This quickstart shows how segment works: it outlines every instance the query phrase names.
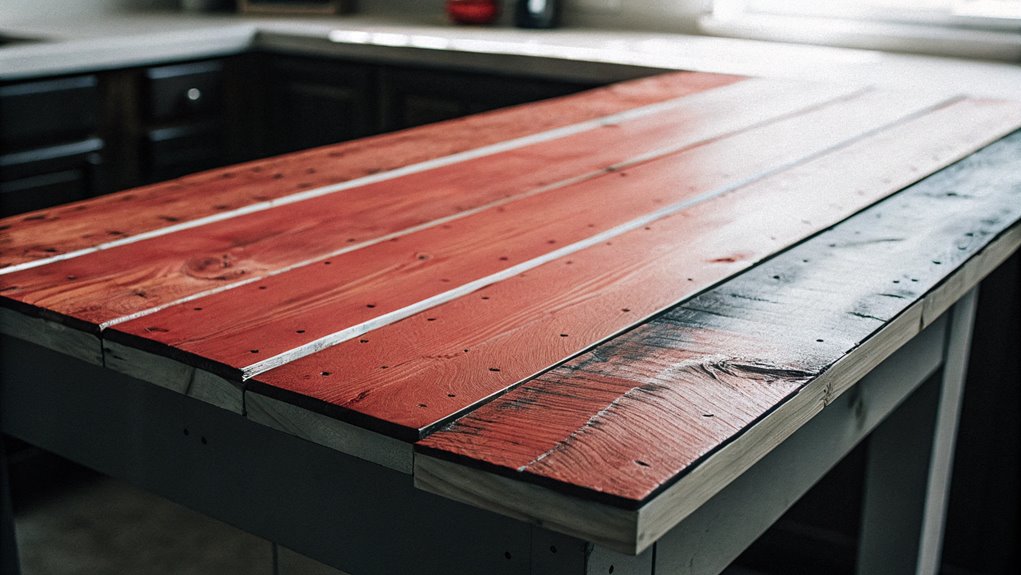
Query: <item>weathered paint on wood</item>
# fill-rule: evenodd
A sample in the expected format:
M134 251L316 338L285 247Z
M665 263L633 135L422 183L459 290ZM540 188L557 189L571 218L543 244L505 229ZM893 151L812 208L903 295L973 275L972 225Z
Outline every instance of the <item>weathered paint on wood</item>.
M255 362L284 363L393 321L387 314L420 312L436 298L456 299L480 287L528 270L551 258L570 257L570 251L595 242L612 241L612 231L635 221L645 226L645 215L662 216L674 206L681 208L832 147L933 102L929 99L905 100L901 94L868 93L623 170L616 170L547 194L536 195L413 234L351 252L243 287L172 308L107 329L106 337L139 345L165 344L167 354L184 353L228 374L256 363L247 375L266 370ZM763 144L793 138L795 142L782 148Z
M374 137L219 169L86 201L15 216L0 220L0 269L49 258L188 221L233 210L334 183L345 181L592 119L740 81L739 77L697 73L678 73L636 80L564 97Z
M1021 239L1021 132L933 176L827 232L675 308L647 324L575 358L482 407L419 443L419 451L627 508L642 505L638 534L649 542L775 445L926 325L1016 249Z
M648 226L496 284L428 311L257 376L248 385L252 391L282 397L406 437L417 437L454 416L602 340L830 225L967 153L1021 119L1016 106L966 101L891 129ZM827 193L827 202L818 201L819 193ZM1003 122L1012 113L1013 124Z
M418 229L594 177L632 162L668 153L845 95L849 90L821 86L794 93L786 83L751 81L682 99L652 114L564 137L363 186L353 189L183 231L0 276L0 287L8 298L62 315L72 321L101 327L181 301L228 289L274 274L358 249ZM707 119L723 114L730 116L724 122ZM620 139L635 142L629 146L618 146ZM534 170L540 161L549 168ZM730 115L735 106L744 110Z

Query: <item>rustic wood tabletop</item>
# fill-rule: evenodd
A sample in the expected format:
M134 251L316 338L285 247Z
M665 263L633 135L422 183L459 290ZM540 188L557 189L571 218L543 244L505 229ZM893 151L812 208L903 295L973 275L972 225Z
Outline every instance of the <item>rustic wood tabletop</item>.
M0 332L158 386L413 477L416 487L632 554L644 551L938 318L1010 254L1021 240L1021 137L1021 103L872 88L676 72L533 104L225 168L0 221Z

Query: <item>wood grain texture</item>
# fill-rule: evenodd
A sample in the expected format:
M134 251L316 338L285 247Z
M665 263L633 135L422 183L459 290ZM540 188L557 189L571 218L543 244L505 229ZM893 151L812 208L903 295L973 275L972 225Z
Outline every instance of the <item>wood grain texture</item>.
M801 428L782 448L769 453L766 460L783 460L760 462L745 473L657 541L655 552L657 566L663 559L672 564L669 571L716 573L734 558L726 552L741 550L765 528L822 475L820 460L828 458L835 460L889 412L923 377L940 366L945 321L907 343L893 360L882 364L864 379L864 392L837 397L824 414ZM640 540L647 553L648 531L647 511L652 505L635 510L599 503L539 485L418 453L415 460L415 483L419 488L539 525L632 555L638 552ZM767 496L758 480L765 476L785 477L792 468L788 463L792 457L798 457L798 475L793 481L769 483L768 491L779 492L765 502L759 501L750 513L745 507L746 501L734 502L734 488L746 499ZM819 446L819 431L826 432L834 419L847 421L840 430L829 430L831 452L805 457L804 442ZM894 385L883 385L891 374L902 378ZM773 514L767 521L754 516L760 514ZM665 540L668 548L659 546Z
M817 109L627 168L619 169L539 195L535 195L438 226L341 255L243 287L114 326L105 332L108 338L140 345L164 344L166 352L179 357L181 352L227 374L281 354L281 361L290 361L331 344L330 334L350 330L343 337L359 337L353 326L379 327L379 317L407 309L409 314L422 309L421 302L434 298L453 299L511 273L525 272L551 254L568 256L574 245L680 202L689 204L708 194L751 180L779 165L786 165L845 141L892 119L932 103L931 99L905 100L901 94L872 93L833 102ZM796 144L777 148L763 143L797 136ZM647 119L651 124L674 125L659 114ZM770 102L771 110L790 110L784 103ZM466 170L467 179L478 181L483 174ZM628 128L619 126L612 131L624 138ZM876 115L876 107L889 110Z
M532 134L736 82L738 77L696 73L679 73L626 82L574 95L403 131L229 167L85 201L0 220L0 269L94 246L113 240L274 199L293 193L377 173L518 137Z
M195 398L220 408L239 414L244 413L243 389L240 383L228 380L207 371L111 341L103 341L103 365L108 368L175 392Z
M30 310L44 308L80 324L106 325L128 316L143 314L167 305L244 284L265 276L362 248L385 239L485 208L549 190L580 180L596 177L629 161L685 147L844 95L849 90L820 86L793 93L787 83L745 82L675 101L659 113L499 153L388 180L191 229L0 276L0 287L7 298L23 303ZM622 138L634 143L626 147L617 145ZM721 114L729 116L726 121L710 121ZM740 113L728 114L734 107L745 108ZM533 169L542 161L544 170Z
M32 317L7 308L0 307L0 333L21 339L51 349L59 349L64 353L95 365L103 365L103 356L100 338L95 334L81 331L41 317Z
M405 437L417 437L446 420L606 338L832 224L967 153L1021 121L1017 106L967 100L885 131L744 188L703 203L647 227L493 285L467 296L262 374L249 382L250 391L268 394Z
M917 333L1019 247L1021 240L1021 134L1015 134L931 177L825 233L673 309L658 318L519 387L419 443L420 451L628 508L641 506L637 548L642 549L762 456ZM592 384L617 388L601 406L577 394L578 386Z
M252 394L247 396L245 404L247 419L333 449L410 475L413 467L413 447L408 443L367 430L266 396Z

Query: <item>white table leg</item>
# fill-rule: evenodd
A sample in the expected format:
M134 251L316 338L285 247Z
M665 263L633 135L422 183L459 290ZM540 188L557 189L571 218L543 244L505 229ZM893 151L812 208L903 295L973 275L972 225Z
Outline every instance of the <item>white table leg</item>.
M873 575L915 573L919 575L936 575L940 564L943 529L954 449L978 290L973 290L954 306L951 313L938 396L934 393L911 398L872 434L870 438L857 573Z

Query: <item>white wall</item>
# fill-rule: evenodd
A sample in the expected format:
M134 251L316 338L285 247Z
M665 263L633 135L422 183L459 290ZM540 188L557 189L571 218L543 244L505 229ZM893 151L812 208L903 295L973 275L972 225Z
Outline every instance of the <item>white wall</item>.
M79 15L93 15L117 10L173 7L179 5L179 0L0 0L0 30L18 22L27 22L55 16L65 17Z

